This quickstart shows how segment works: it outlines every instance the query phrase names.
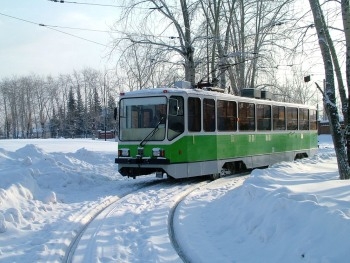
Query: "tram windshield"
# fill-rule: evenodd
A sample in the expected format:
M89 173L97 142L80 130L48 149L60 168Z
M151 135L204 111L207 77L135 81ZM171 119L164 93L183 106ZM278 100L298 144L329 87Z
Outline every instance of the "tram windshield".
M147 136L155 130L149 140L158 140L156 141L164 140L166 131L165 128L167 112L167 100L165 96L161 97L125 98L120 101L120 109L119 114L120 122L120 128L119 139L123 141L142 141Z

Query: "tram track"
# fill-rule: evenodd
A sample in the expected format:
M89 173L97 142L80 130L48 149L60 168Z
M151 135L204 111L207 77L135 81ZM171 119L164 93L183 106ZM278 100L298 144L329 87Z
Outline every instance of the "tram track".
M176 212L178 207L189 195L197 190L203 189L215 181L193 178L191 179L177 180L173 181L165 180L154 181L126 192L122 196L110 198L108 203L103 204L94 214L76 233L65 252L62 262L100 262L104 261L127 262L138 262L141 258L148 262L157 261L162 261L161 258L167 258L166 262L191 262L190 255L187 255L185 250L181 248L181 242L177 237L175 232ZM106 254L110 257L111 253L115 255L111 258L107 258Z
M176 201L170 211L168 221L168 225L169 237L174 248L181 259L184 263L188 263L192 262L190 255L189 256L183 248L182 250L182 246L176 235L174 224L176 212L181 203L191 194L198 190L199 190L208 186L208 185L215 184L216 180L209 180L211 181L206 181L199 184L194 187L183 192ZM226 177L241 178L247 177L251 172L250 170L246 170L246 171L232 175L221 177L222 178Z
M65 252L65 254L62 260L62 262L64 262L68 263L73 262L73 257L76 249L84 233L91 223L109 207L118 202L127 196L144 188L162 183L165 181L163 180L156 180L147 183L143 183L141 187L134 188L126 192L119 196L114 196L110 198L109 198L103 202L98 204L91 208L89 209L92 210L97 209L97 213L96 211L92 216L91 215L87 222L84 223L80 229L76 231L76 233L74 237L71 241L68 247ZM107 213L107 215L113 211L113 210ZM80 219L83 220L83 217Z
M188 263L191 261L190 260L187 254L181 249L180 242L177 240L174 227L174 222L176 210L180 203L190 194L201 187L209 183L210 183L210 181L207 181L200 183L200 185L194 187L188 190L183 192L183 193L175 202L173 206L170 210L168 221L168 227L169 237L172 244L177 253L181 259L184 263Z
M121 196L112 198L108 203L98 208L99 209L76 233L65 252L62 262L95 262L98 257L98 240L97 236L102 235L106 227L109 223L107 221L114 217L116 221L124 221L115 215L122 209L120 207L130 205L127 203L137 203L134 210L142 210L135 221L141 220L135 227L131 219L127 224L119 223L120 233L131 231L144 232L141 225L149 225L156 224L165 229L164 233L159 235L162 239L166 236L168 241L163 244L156 244L160 251L167 250L171 250L170 254L173 254L173 258L178 258L174 262L178 262L179 257L183 260L186 256L181 256L181 252L174 238L172 238L174 231L172 225L169 220L173 215L171 211L176 211L172 208L190 193L204 184L208 183L208 181L203 182L203 179L195 178L190 179L170 180L157 180L127 192ZM147 222L147 213L142 217L142 211L151 211L159 209L152 214L162 214L162 217L157 216ZM139 252L132 250L132 253L140 253L140 257L144 257L144 252ZM112 230L107 232L111 233L119 227L114 225ZM129 240L130 244L135 243L135 240ZM144 203L149 203L148 207L144 207ZM138 241L144 237L136 237ZM121 259L113 258L113 262ZM124 240L120 243L129 243ZM137 196L142 198L137 201ZM149 232L155 232L156 228ZM160 210L158 207L164 205ZM142 234L147 236L147 233Z

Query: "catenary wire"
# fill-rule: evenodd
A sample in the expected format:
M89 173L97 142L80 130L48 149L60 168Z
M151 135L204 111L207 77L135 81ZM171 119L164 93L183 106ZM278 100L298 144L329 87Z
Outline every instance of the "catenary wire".
M58 27L60 26L55 26L47 25L42 23L38 23L28 20L20 18L2 13L0 13L0 15L14 19L24 22L43 27L53 30L60 33L64 34L86 41L96 44L106 47L108 47L107 45L91 40L85 38L69 33L57 29L54 27ZM98 30L93 30L78 28L60 27L62 28L73 29L81 30L96 31L100 31ZM107 30L106 32L108 32Z
M106 33L119 33L121 32L110 30L103 30L95 29L81 28L75 27L61 26L38 23L24 19L9 15L2 13L0 13L0 15L2 15L8 17L25 22L45 27L52 29L57 28L68 29L72 30L85 31L97 32ZM164 38L173 39L177 39L180 37L172 36L152 35L144 35L142 36L151 37ZM132 35L136 36L138 36L140 35L134 34Z
M88 5L104 7L109 7L122 8L126 8L126 6L118 5L104 4L100 4L84 2L71 1L57 0L49 0L47 1L58 3L76 4L81 5ZM143 9L158 9L162 7L156 8L138 7L133 6L135 7L132 8Z

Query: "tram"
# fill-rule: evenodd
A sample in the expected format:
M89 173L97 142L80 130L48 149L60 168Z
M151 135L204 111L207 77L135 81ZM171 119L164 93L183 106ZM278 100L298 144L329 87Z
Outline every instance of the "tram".
M318 148L317 131L317 108L304 105L273 101L269 99L262 99L255 96L235 96L201 88L184 88L185 84L181 83L173 87L146 89L124 93L120 94L119 109L117 115L117 119L119 123L118 138L118 156L114 159L122 176L135 177L154 173L158 177L184 178L208 175L214 179L223 176L235 173L243 169L249 169L268 166L281 161L292 161L299 158L314 156Z

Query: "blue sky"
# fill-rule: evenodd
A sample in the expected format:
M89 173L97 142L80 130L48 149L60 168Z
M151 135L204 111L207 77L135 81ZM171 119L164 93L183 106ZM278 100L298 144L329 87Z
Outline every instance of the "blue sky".
M0 6L0 79L7 77L29 75L33 73L42 76L50 75L55 76L59 74L65 74L88 67L99 69L110 68L114 61L106 59L106 57L111 48L105 46L110 46L111 39L108 33L95 32L62 28L60 27L68 27L103 30L109 30L109 26L119 17L119 8L77 4L63 3L57 3L46 0L33 0L29 1L19 0L2 0ZM73 37L38 25L42 24L56 26L55 29L87 39L102 44L101 45ZM92 0L81 1L81 3L92 3L117 5L117 1L109 0L100 1ZM19 19L12 18L7 16L15 17ZM26 20L30 22L23 21L18 19Z

